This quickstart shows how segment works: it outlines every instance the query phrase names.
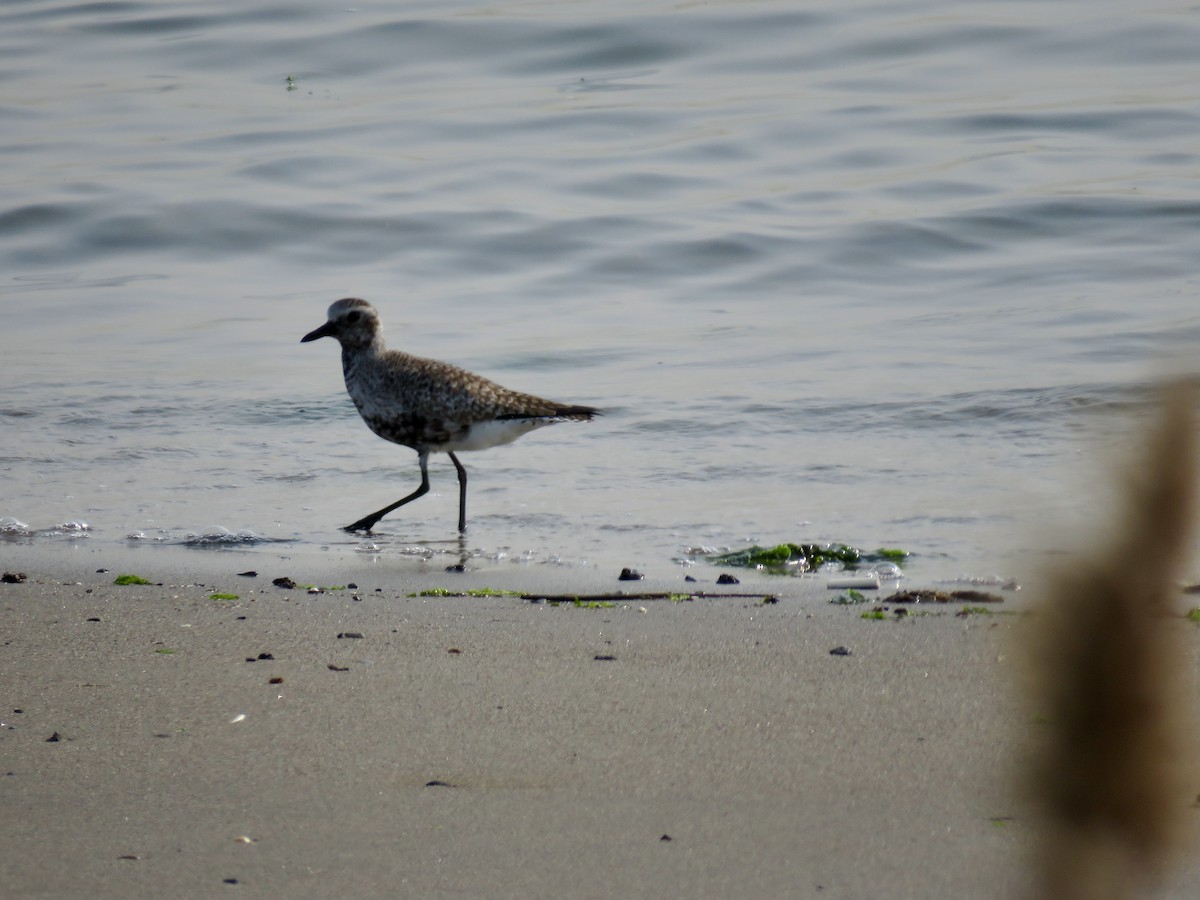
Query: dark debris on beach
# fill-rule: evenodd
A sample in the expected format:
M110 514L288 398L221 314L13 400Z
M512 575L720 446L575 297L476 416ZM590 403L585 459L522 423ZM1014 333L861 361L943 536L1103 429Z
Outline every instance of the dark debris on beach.
M948 603L1004 603L1004 597L988 592L970 589L943 591L927 588L898 591L880 601L885 604Z

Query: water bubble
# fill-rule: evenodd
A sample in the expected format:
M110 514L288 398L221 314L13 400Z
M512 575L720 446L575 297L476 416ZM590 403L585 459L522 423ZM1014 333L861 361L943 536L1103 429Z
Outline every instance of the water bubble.
M903 571L897 564L889 562L881 562L872 566L869 572L877 576L883 580L899 580L903 578Z

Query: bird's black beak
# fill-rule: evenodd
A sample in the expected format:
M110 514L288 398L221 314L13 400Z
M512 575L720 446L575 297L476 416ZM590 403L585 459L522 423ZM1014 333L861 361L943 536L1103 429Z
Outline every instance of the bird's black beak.
M310 332L300 339L302 343L311 341L328 336L335 336L336 330L333 322L327 321L324 325Z

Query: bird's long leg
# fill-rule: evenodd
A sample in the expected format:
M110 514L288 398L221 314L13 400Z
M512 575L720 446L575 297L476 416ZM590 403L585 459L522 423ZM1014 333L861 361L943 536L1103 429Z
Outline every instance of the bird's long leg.
M453 452L448 451L449 456L457 470L460 489L459 516L458 530L460 534L465 532L466 528L466 505L467 473L464 466L460 462Z
M415 491L394 503L367 516L342 529L347 532L364 531L370 531L377 522L386 515L403 505L422 496L429 491L430 487L427 467L428 463L428 451L419 451L419 462L421 473L421 484ZM460 531L462 526L460 521Z

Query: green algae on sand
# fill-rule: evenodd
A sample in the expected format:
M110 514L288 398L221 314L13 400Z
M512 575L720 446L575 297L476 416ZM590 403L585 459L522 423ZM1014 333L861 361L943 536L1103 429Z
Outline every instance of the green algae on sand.
M868 552L843 543L783 543L770 547L753 546L740 550L706 557L710 562L716 565L759 569L776 574L791 572L814 571L829 563L839 564L846 570L855 570L862 564L887 562L899 565L909 556L909 552L895 548L882 548Z
M153 583L140 576L133 574L123 574L117 576L114 580L114 584L119 585L150 585Z

